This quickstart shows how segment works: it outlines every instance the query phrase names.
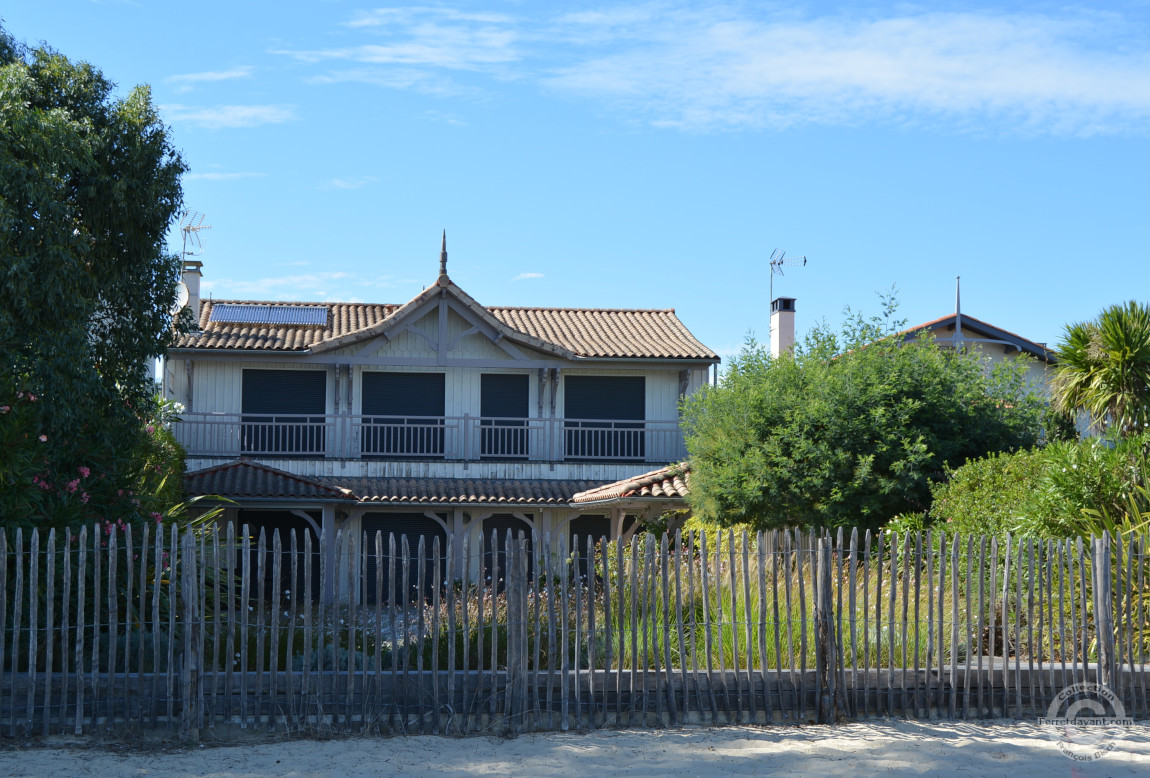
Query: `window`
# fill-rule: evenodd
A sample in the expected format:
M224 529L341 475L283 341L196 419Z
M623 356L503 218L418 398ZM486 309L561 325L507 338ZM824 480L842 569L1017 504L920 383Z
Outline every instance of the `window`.
M326 448L326 423L325 419L327 376L325 371L311 371L244 369L242 376L242 399L241 452L245 454L276 454L286 456L309 456L324 453Z
M526 459L528 455L528 431L527 422L529 403L529 377L524 375L485 374L481 376L481 391L480 454L482 458Z
M362 389L362 411L363 417L361 451L364 455L384 457L393 456L443 457L444 448L445 376L441 373L368 372L363 374Z
M645 455L645 438L643 421L645 417L645 377L599 376L566 376L564 380L565 457L577 459L643 459Z

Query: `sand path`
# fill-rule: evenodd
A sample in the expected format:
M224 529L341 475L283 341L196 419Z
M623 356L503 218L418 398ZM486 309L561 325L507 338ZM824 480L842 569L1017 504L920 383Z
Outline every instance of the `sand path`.
M0 776L207 776L213 778L356 776L501 776L535 778L558 776L717 776L782 774L788 776L865 776L869 775L1054 777L1150 776L1150 727L1144 723L1125 731L1113 750L1097 761L1080 764L1064 756L1041 728L1029 722L1003 722L987 725L895 721L847 724L843 726L686 728L649 731L607 731L526 735L516 739L419 737L361 738L327 741L297 741L128 752L104 749L87 740L61 746L59 740L0 752Z

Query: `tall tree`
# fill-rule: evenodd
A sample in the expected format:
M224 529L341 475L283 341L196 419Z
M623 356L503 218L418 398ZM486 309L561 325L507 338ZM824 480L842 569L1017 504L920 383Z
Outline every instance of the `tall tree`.
M840 335L823 326L814 330L795 354L774 359L752 340L733 361L719 384L693 396L684 406L684 422L692 467L691 506L698 517L722 523L750 523L761 528L846 525L877 527L898 513L924 511L930 505L930 485L949 466L988 453L1033 445L1043 426L1046 403L1025 384L1025 364L1003 364L992 369L975 353L960 353L923 340L906 344L889 335L899 324L890 318L893 302L888 301L886 316L869 320L852 313Z
M1084 410L1092 417L1092 423L1098 428L1115 430L1122 436L1145 430L1150 420L1150 306L1131 301L1110 306L1103 310L1096 320L1068 325L1063 340L1056 349L1057 363L1052 384L1054 405L1058 410L1071 415Z
M146 433L141 418L153 392L147 364L167 347L172 331L171 309L180 270L178 257L165 252L165 235L182 204L180 178L185 169L144 85L116 98L113 85L91 64L75 62L48 48L25 49L0 28L0 409L0 511L0 521L16 521L12 513L32 509L39 484L70 484L75 473L88 471L91 490L122 491L128 459Z

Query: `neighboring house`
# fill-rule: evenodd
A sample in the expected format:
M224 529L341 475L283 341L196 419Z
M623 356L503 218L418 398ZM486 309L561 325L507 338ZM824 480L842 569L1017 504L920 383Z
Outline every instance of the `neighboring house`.
M1048 385L1051 367L1055 364L1054 354L1042 343L1038 343L994 326L961 311L960 290L956 287L956 309L954 313L910 328L899 334L905 341L913 340L928 332L938 346L974 350L993 363L1025 356L1031 358L1028 373L1028 382L1049 396Z
M253 533L292 530L329 546L337 528L374 543L374 532L407 534L413 556L420 537L430 548L437 537L443 555L449 535L459 556L466 536L478 571L493 559L478 559L479 535L518 529L558 547L573 536L621 537L636 518L684 508L686 470L681 466L648 472L686 457L678 416L679 401L706 383L719 357L693 337L673 311L484 307L449 280L445 240L437 281L404 305L199 300L200 262L187 262L185 281L201 332L182 337L166 356L164 394L186 405L174 434L188 451L188 492L223 496L235 502L224 514L238 528L246 523ZM363 577L370 592L376 571L371 561Z

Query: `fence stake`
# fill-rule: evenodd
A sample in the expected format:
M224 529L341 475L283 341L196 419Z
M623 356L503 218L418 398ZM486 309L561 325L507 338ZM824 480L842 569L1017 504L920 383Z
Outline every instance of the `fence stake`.
M197 561L194 554L194 540L190 531L181 538L183 565L180 588L184 637L184 654L180 677L181 683L181 693L180 736L187 742L198 742L200 723L199 689L201 666L199 651L199 633L201 628L198 610L199 598L197 590Z
M1114 642L1114 629L1112 611L1111 556L1111 536L1106 530L1100 538L1094 538L1092 561L1094 611L1098 649L1098 682L1108 689L1115 689Z
M816 663L818 679L818 723L835 723L840 719L845 709L842 692L837 685L839 658L835 625L832 580L832 553L830 538L825 536L818 539L815 593L816 648Z

